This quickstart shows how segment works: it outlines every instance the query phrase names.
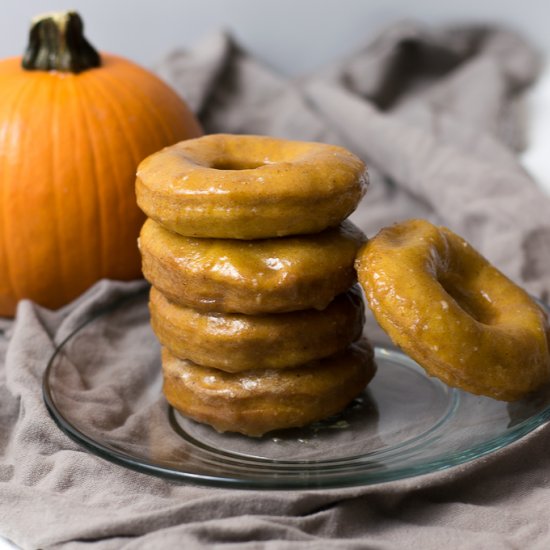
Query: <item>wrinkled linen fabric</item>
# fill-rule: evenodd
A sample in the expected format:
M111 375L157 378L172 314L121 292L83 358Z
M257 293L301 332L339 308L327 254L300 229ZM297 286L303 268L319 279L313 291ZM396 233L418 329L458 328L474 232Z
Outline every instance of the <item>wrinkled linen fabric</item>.
M505 449L459 467L405 480L363 487L325 490L251 491L210 488L168 481L125 469L87 452L63 434L49 417L41 396L42 375L53 349L89 316L143 287L144 282L120 283L102 281L73 303L53 313L23 300L14 321L0 319L0 533L24 548L103 549L173 548L276 549L518 548L546 549L550 542L550 427L546 425ZM512 278L546 300L550 291L550 202L518 162L517 155L524 144L522 95L537 76L539 60L532 48L512 32L488 27L459 27L431 30L412 23L401 23L387 29L354 54L314 74L291 80L275 73L223 34L213 34L191 51L171 53L156 70L186 98L209 132L253 133L342 144L363 157L369 165L372 186L352 219L372 236L381 226L412 217L425 217L461 233ZM121 306L116 330L97 320L88 333L90 356L106 341L148 355L141 342L124 339L126 323L147 327L147 311L131 319ZM114 362L106 391L122 400L131 398L135 381L126 362ZM139 422L130 420L118 429L139 430ZM75 398L87 400L86 387Z

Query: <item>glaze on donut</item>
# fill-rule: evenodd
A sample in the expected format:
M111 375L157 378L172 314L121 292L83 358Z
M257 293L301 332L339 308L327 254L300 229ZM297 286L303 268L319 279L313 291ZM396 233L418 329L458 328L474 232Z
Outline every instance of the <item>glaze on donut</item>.
M255 314L283 312L314 308L323 309L339 294L345 291L357 281L354 266L355 255L366 237L350 222L346 221L338 227L315 235L248 241L225 239L199 239L184 237L168 231L152 220L147 220L142 229L139 241L142 258L142 267L145 278L174 303L204 311Z
M151 325L161 344L178 357L190 360L203 366L216 368L229 372L238 372L251 369L282 368L292 367L333 354L344 349L361 336L364 319L363 302L359 289L355 288L337 297L323 311L312 309L287 313L259 315L227 314L212 312L203 312L173 304L153 287L150 296Z
M260 436L269 431L286 428L304 426L332 415L340 411L362 391L375 374L372 348L365 340L361 340L340 353L293 368L283 369L250 370L239 373L227 373L221 370L198 366L190 361L178 359L163 347L162 356L164 382L163 391L169 403L183 414L197 421L211 425L220 432L230 431L252 436Z
M424 220L410 220L384 229L361 249L357 262L358 276L369 304L378 322L396 344L421 365L429 374L437 377L449 385L474 393L506 401L519 399L550 381L550 360L548 342L548 322L545 314L529 295L501 273L459 236L444 227L437 227Z
M336 226L353 211L366 191L367 175L364 162L344 148L320 143L299 142L260 136L215 134L181 142L153 154L140 163L137 173L136 190L138 205L148 216L172 231L188 237L250 239L259 239L320 232L326 228Z

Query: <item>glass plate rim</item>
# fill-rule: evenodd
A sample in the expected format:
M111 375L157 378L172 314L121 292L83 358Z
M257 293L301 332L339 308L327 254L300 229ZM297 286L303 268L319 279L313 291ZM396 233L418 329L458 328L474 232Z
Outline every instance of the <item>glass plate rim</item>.
M60 430L72 440L96 456L123 467L139 472L174 481L193 483L198 485L225 488L258 490L329 489L365 486L401 480L438 472L476 460L498 451L519 440L550 420L550 404L536 414L515 425L504 434L496 436L458 452L452 452L421 464L409 467L405 466L385 472L377 472L375 477L370 476L368 470L339 474L333 479L318 482L313 478L299 476L292 478L282 478L277 476L262 478L250 478L228 475L215 475L175 469L156 464L143 458L137 459L131 455L97 442L72 424L57 407L49 386L48 379L56 359L67 343L87 325L127 303L140 298L148 293L150 287L145 287L131 293L93 311L75 328L56 345L48 360L42 379L42 396L48 412ZM308 464L320 466L319 461L288 462L275 459L254 464L260 471L271 463L295 470ZM539 299L532 297L546 313L550 315L550 307ZM402 351L389 348L392 352L398 353L410 360ZM388 348L376 346L377 352ZM460 393L461 390L451 389Z

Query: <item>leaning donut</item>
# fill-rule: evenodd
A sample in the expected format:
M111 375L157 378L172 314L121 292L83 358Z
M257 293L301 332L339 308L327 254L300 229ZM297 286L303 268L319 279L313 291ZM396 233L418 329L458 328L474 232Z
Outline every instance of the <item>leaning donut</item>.
M184 237L171 232L149 218L145 223L140 234L139 244L142 256L142 267L145 278L176 304L204 311L233 312L251 314L283 312L312 308L323 309L339 294L345 291L357 281L354 263L356 253L365 239L364 234L348 221L335 228L313 235L260 240L251 242L231 239L200 239Z
M398 345L430 374L450 385L470 392L508 401L518 399L550 381L550 364L547 317L529 295L502 274L460 237L444 227L436 227L424 220L411 220L384 229L363 247L357 258L358 276L371 309L380 325Z
M245 370L265 368L289 368L341 351L361 336L364 318L363 302L357 287L335 298L324 310L311 309L287 313L258 315L226 314L215 312L203 312L171 303L153 286L150 296L151 325L161 344L177 356L204 366L216 368L229 372L240 372Z
M166 148L146 158L138 167L136 189L138 205L150 217L172 231L188 237L253 239L277 237L288 235L317 233L328 227L336 226L354 210L366 189L367 177L364 163L357 157L341 147L318 143L298 142L260 136L214 134L185 141Z
M229 373L216 369L199 366L189 361L178 359L163 347L162 360L164 380L163 391L169 403L183 414L197 421L211 425L220 432L230 431L252 436L259 436L272 430L304 426L339 412L362 391L374 375L376 369L372 348L366 340L361 340L340 353L290 369L251 370L240 373Z

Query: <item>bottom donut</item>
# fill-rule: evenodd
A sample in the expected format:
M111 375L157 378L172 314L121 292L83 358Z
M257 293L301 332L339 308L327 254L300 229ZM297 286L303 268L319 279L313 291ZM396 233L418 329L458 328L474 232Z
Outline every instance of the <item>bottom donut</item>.
M169 403L182 414L199 422L210 425L220 432L237 432L250 436L259 436L274 430L303 426L338 413L362 391L374 376L376 370L373 349L366 339L362 339L337 354L296 367L281 370L275 369L262 369L231 373L212 368L199 366L189 361L176 358L164 347L162 351L162 359L164 382L163 391Z

